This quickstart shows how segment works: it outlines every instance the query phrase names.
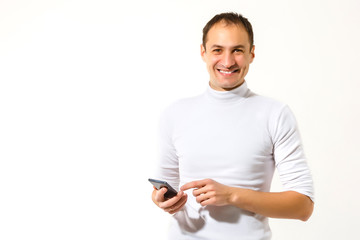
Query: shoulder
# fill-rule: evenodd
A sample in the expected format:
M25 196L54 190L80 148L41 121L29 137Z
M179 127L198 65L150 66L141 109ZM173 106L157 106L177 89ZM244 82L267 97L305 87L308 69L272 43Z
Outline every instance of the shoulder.
M249 97L247 102L249 110L253 112L257 119L261 119L267 123L267 127L272 134L282 129L292 129L296 128L297 123L294 115L289 105L283 102L270 97L258 95L259 94L252 93Z
M287 104L272 98L254 94L249 97L249 105L255 112L257 119L261 119L265 121L269 134L273 142L275 143L298 131L297 128L297 122L295 117L291 109Z
M164 110L160 113L159 121L161 126L174 126L178 124L176 123L182 122L188 118L188 117L195 108L201 101L203 95L198 95L198 96L183 98L177 100L167 105Z
M289 108L287 104L285 103L270 97L259 95L255 93L251 92L248 97L247 102L247 103L251 108L256 110L258 112L263 112L264 114L275 115L279 115L284 109L288 109Z
M179 99L171 103L167 106L163 112L163 115L173 116L176 115L182 115L188 112L200 103L202 98L203 98L203 94L200 95L191 97L190 97Z

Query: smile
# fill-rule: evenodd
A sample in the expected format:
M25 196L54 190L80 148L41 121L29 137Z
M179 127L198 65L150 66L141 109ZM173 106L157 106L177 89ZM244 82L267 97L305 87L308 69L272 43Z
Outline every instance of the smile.
M226 75L230 75L231 74L239 71L239 69L237 69L233 71L224 71L226 70L217 69L219 72Z

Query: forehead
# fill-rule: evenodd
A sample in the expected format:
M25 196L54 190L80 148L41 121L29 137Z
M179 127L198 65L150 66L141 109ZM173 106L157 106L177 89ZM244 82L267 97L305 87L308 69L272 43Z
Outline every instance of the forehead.
M250 45L248 33L242 25L233 24L229 24L224 22L220 22L220 23L215 24L209 31L207 35L207 40L206 45L207 47L211 47L213 45L218 45L226 47L227 46L231 46L242 45L248 47L246 48L250 48Z

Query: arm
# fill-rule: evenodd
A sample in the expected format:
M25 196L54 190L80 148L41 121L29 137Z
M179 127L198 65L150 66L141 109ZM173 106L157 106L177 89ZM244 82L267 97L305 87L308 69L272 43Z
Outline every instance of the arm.
M247 189L231 187L222 184L210 179L204 179L206 180L194 181L186 184L181 187L182 192L194 187L193 194L202 206L211 205L221 206L228 205L232 205L254 213L260 214L264 216L276 218L282 218L299 219L305 221L311 216L313 209L313 203L308 196L292 191L288 191L276 193L262 192Z
M157 171L157 178L167 180L177 191L178 187L179 177L178 160L175 148L173 144L171 135L172 131L172 125L173 121L171 117L170 110L172 109L167 109L162 115L160 119L159 128L159 161ZM171 214L175 213L182 209L185 204L187 200L187 194L181 191L178 192L177 196L173 197L170 199L165 199L164 195L168 189L162 188L158 190L155 187L152 193L152 200L158 207Z
M233 189L230 199L230 204L244 209L253 212L269 217L275 218L279 218L298 219L304 221L308 220L312 214L313 208L313 203L310 198L304 195L294 191L276 192L260 192L252 190L239 188L237 189Z

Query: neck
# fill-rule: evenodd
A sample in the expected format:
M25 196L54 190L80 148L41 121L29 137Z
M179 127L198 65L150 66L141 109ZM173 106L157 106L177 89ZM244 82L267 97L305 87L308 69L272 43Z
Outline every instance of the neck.
M214 88L209 83L208 89L206 93L207 98L213 102L224 103L229 103L234 102L241 101L248 97L249 93L249 90L245 81L244 82L235 88L232 88L228 90L218 90Z

